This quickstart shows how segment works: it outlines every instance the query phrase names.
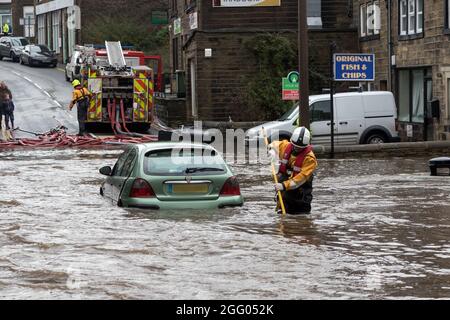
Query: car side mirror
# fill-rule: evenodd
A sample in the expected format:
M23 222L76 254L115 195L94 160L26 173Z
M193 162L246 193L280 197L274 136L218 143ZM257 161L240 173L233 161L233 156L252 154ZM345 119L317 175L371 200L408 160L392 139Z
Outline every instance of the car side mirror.
M99 170L100 174L107 176L111 176L112 172L112 170L110 166L106 166L104 167L103 167Z

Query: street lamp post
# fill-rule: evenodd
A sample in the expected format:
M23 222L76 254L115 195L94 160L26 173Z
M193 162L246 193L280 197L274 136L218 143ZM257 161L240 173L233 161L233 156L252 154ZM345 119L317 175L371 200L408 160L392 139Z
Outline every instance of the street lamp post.
M299 105L300 125L310 129L309 101L309 52L308 35L307 12L307 0L298 0L298 41L299 63L300 82L299 89Z

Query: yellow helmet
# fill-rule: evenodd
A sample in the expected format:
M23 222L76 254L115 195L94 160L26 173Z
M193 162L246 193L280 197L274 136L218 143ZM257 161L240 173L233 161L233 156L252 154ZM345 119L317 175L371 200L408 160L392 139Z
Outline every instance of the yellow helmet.
M75 80L72 82L72 86L75 87L76 87L82 84L80 82L79 80Z

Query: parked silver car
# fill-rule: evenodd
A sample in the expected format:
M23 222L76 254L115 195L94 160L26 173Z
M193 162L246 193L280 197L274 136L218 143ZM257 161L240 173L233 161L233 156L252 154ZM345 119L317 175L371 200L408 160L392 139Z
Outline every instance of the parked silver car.
M0 61L4 58L9 58L15 62L19 62L19 58L26 45L30 44L29 43L27 39L23 37L1 37L0 40Z

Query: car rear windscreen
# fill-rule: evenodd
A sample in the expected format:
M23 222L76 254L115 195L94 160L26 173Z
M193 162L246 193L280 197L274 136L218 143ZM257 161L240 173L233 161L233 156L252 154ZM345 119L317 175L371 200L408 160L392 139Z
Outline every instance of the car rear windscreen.
M224 174L228 171L226 165L222 157L215 151L211 149L197 148L176 148L174 149L168 149L151 151L145 154L144 163L144 174L149 175L163 176L165 175L170 176L199 175L197 176L210 175L217 175Z

